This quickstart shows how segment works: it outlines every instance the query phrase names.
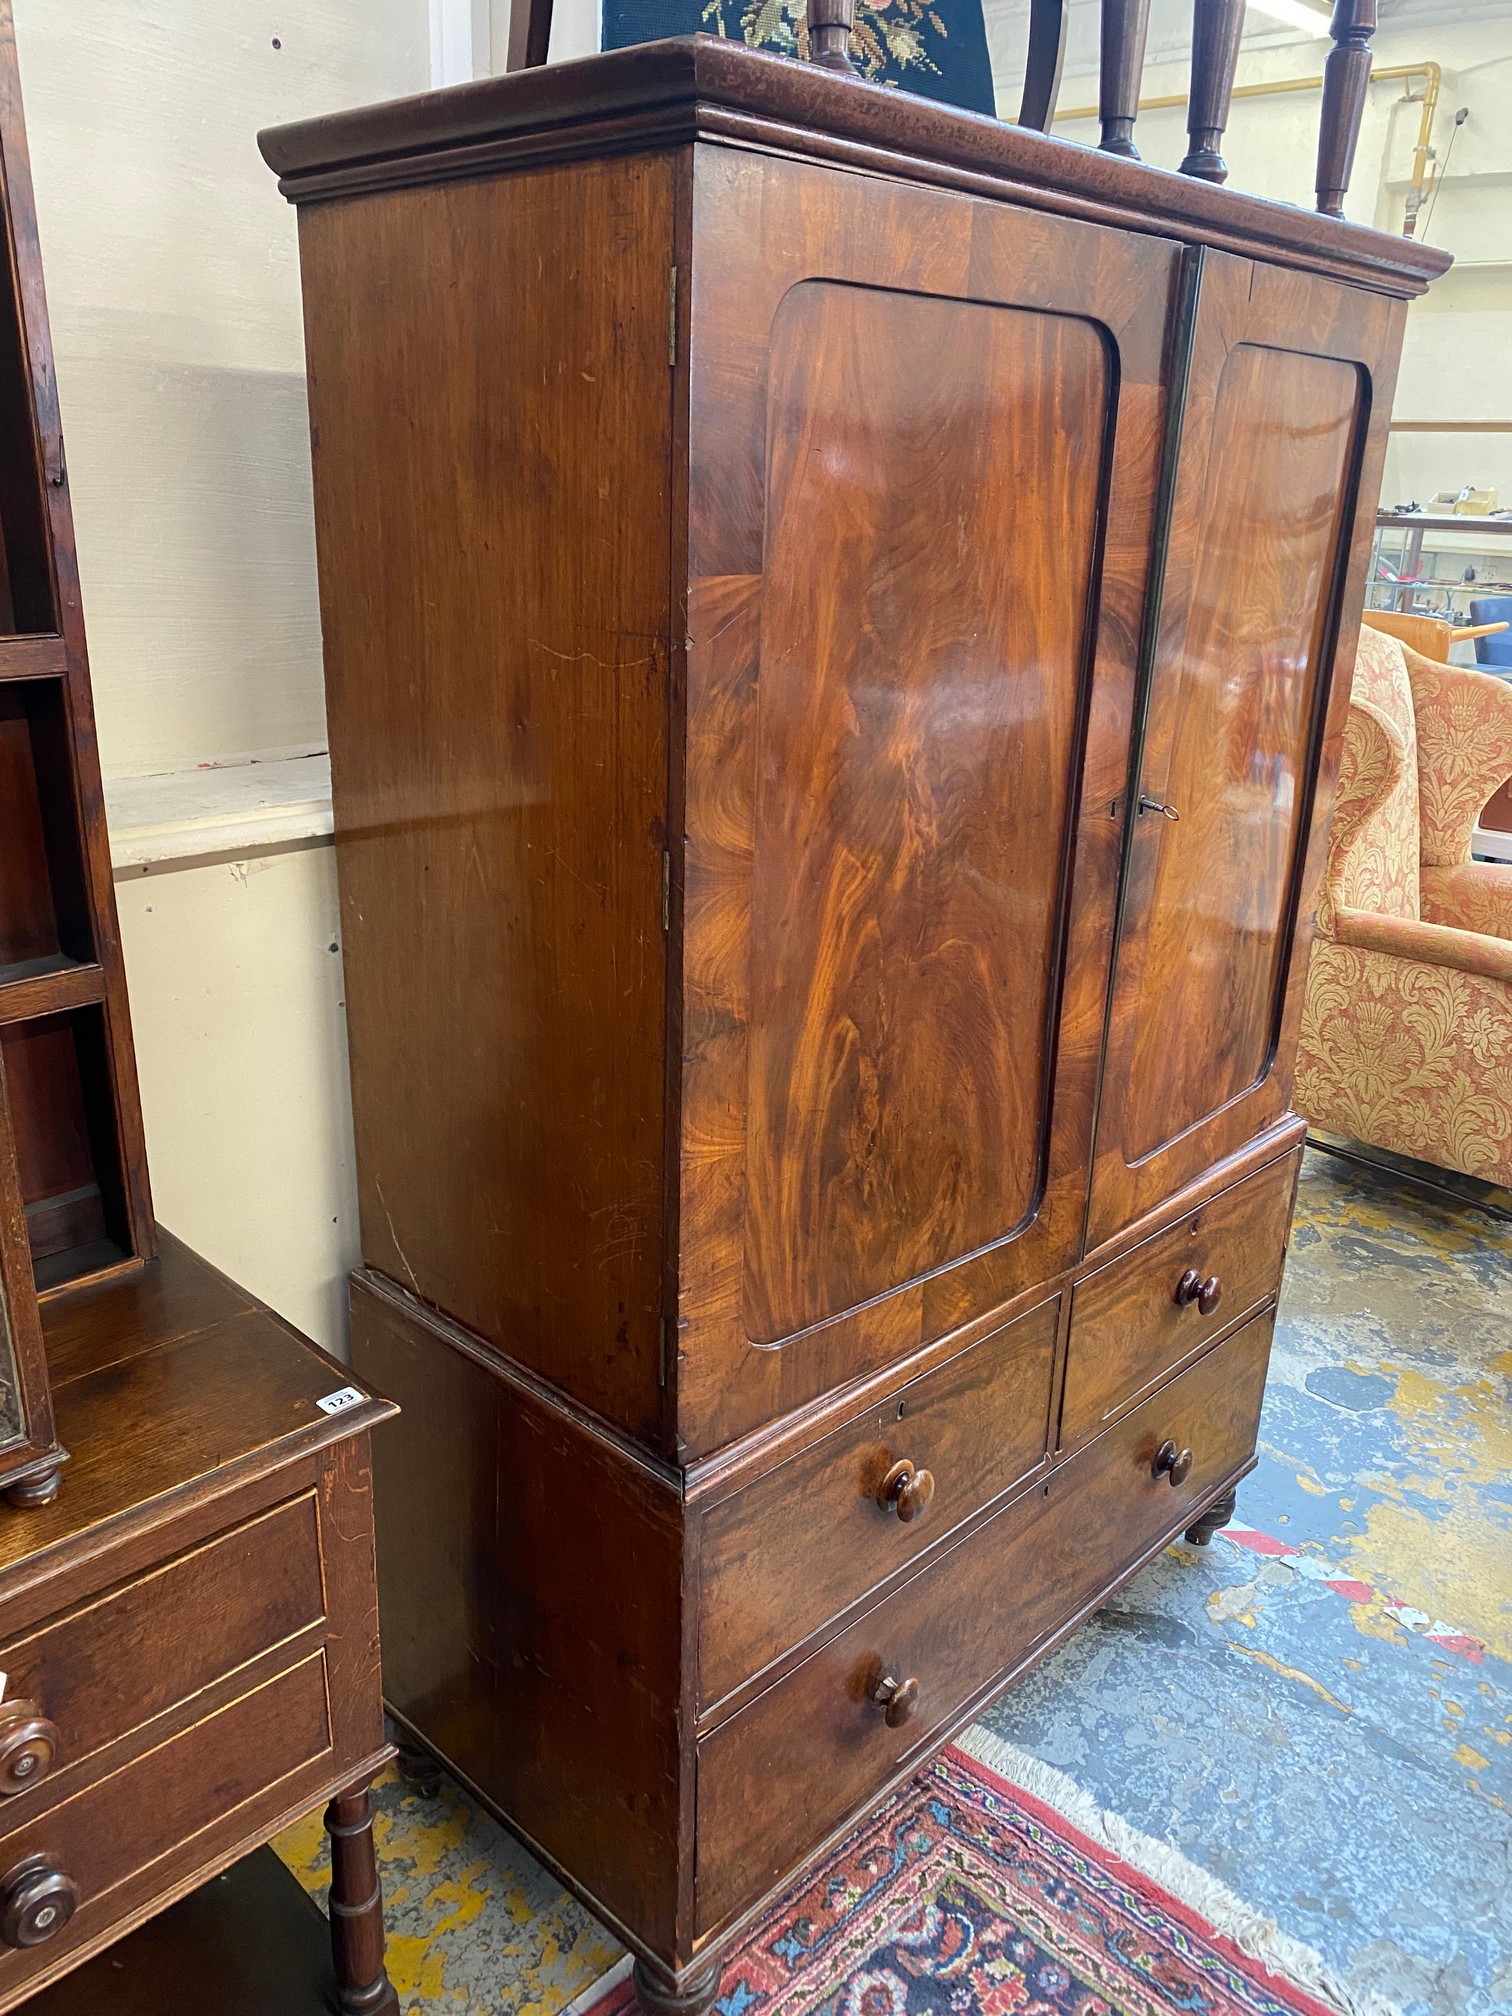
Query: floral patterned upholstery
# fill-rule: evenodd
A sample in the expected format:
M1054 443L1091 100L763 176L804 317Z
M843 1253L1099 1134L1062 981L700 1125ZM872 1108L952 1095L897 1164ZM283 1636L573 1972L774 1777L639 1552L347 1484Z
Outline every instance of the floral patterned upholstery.
M1486 674L1433 662L1368 627L1361 632L1324 892L1308 978L1294 1095L1299 1111L1320 1125L1377 1146L1512 1185L1512 866L1487 866L1469 861L1471 832L1485 803L1512 774L1512 686Z

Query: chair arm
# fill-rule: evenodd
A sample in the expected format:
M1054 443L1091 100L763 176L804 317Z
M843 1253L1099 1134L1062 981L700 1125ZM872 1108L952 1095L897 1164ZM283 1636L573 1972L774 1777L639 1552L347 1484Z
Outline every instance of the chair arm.
M1423 916L1433 923L1505 940L1512 940L1512 863L1465 862L1453 867L1423 868L1420 879Z
M1335 912L1332 937L1340 945L1455 970L1512 985L1512 941L1425 921L1341 908Z
M1319 915L1319 927L1328 933L1334 910L1379 900L1383 894L1380 859L1372 862L1368 854L1356 858L1356 844L1372 817L1388 799L1402 777L1407 755L1405 740L1395 723L1373 702L1353 697L1347 719L1341 767L1330 832L1329 857Z
M1437 663L1403 646L1413 692L1417 726L1423 866L1454 866L1468 859L1471 835L1479 814L1496 791L1512 777L1512 684L1485 672Z

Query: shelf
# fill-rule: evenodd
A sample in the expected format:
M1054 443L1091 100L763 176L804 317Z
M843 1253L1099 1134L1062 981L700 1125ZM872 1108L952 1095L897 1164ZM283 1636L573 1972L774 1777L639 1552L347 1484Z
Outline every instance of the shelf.
M0 680L63 678L67 672L66 650L62 637L55 635L26 636L4 635L0 637Z
M105 1000L105 974L97 963L74 961L61 954L0 966L0 1026L44 1016L64 1013Z

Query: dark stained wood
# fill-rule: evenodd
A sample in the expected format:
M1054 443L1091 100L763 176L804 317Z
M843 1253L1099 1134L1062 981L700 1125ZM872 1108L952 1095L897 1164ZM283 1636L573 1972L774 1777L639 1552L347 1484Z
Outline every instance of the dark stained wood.
M375 1264L632 1430L654 1434L661 1421L662 993L669 591L671 165L654 161L562 167L519 190L485 182L427 191L421 240L409 198L307 211L301 241L307 271L343 270L340 296L307 294L321 607L331 641L327 674L364 1254ZM434 368L444 353L509 356L511 372L452 377ZM384 480L357 476L375 407L388 415ZM541 275L565 261L582 277L573 305L548 307ZM509 608L481 652L473 628L483 611ZM548 483L558 486L550 520L536 506ZM392 958L389 919L411 950Z
M1176 253L1071 223L709 148L696 160L690 433L686 773L681 915L682 1031L678 1446L699 1455L988 1311L1068 1263L1080 1239L1120 835L1108 812L1128 763L1124 704L1146 576L1163 406L1158 389ZM817 440L857 475L824 522L786 475L815 485L821 462L803 452L795 317L832 316L829 411ZM963 530L979 510L1001 526L993 568ZM1045 518L1016 509L1018 456L1045 492ZM856 346L863 329L884 396L872 407ZM1001 442L991 469L965 452L974 429ZM1096 581L1105 606L1094 647L1084 617ZM816 566L788 545L805 513ZM982 406L987 370L1002 373L1001 405ZM1093 515L1119 530L1112 546L1093 539ZM1029 418L1037 381L1049 413ZM1087 482L1101 461L1104 504Z
M11 1505L28 1509L55 1496L64 1452L55 1435L53 1409L25 1215L21 1179L15 1154L6 1073L0 1058L0 1490L8 1491Z
M1301 1153L1297 1151L1226 1189L1107 1266L1079 1278L1073 1296L1059 1443L1068 1453L1099 1432L1147 1390L1194 1357L1219 1333L1274 1299L1280 1284Z
M63 1072L11 1069L12 1111L20 1138L46 1136L56 1119L71 1139L76 1105L84 1106L94 1169L54 1199L84 1187L97 1193L82 1212L44 1209L24 1152L19 1157L42 1286L152 1253L154 1232L99 769L68 486L9 0L0 0L0 143L10 286L0 291L0 415L7 449L0 485L0 542L5 554L0 626L34 634L0 645L5 681L0 687L0 890L0 983L38 956L57 954L94 969L79 1057L70 1068L55 1045L51 1059ZM5 1060L12 1065L16 1008L48 1017L80 1004L78 988L43 989L7 1013Z
M336 1992L326 1920L272 1848L261 1848L26 2004L28 2016L176 2016L329 2016Z
M1193 0L1193 27L1190 89L1187 119L1189 147L1179 172L1218 185L1227 180L1228 170L1220 149L1229 114L1233 84L1245 14L1245 0Z
M1343 199L1349 185L1371 75L1371 39L1376 27L1376 0L1334 0L1330 30L1334 45L1325 64L1316 186L1318 211L1329 216L1343 218Z
M316 1500L310 1491L246 1522L83 1607L0 1647L0 1663L12 1694L45 1696L50 1716L68 1730L67 1751L56 1760L55 1778L90 1759L96 1751L202 1691L263 1653L325 1620ZM197 1619L193 1634L183 1633L184 1618ZM174 1658L162 1658L163 1647L177 1644Z
M851 52L851 33L854 21L854 0L807 0L807 59L822 67L845 74L853 74L857 71Z
M353 1377L171 1240L160 1258L115 1280L61 1293L43 1308L44 1331L66 1345L66 1372L55 1393L74 1438L76 1483L43 1509L0 1518L0 1644L12 1694L29 1712L12 1733L38 1756L37 1766L0 1786L0 1887L13 1875L17 1914L42 1896L27 1868L37 1856L78 1891L68 1924L49 1919L39 1944L0 1952L0 2009L8 2009L314 1806L363 1786L388 1754L382 1728L368 1431L394 1409L370 1397L331 1417L314 1404ZM353 1993L374 1982L355 1957L344 1978Z
M404 1411L378 1448L379 1568L388 1701L464 1779L482 1787L533 1847L561 1869L593 1869L595 1906L613 1925L634 1927L643 1941L670 1953L677 1937L677 1844L683 1792L678 1757L682 1507L673 1479L628 1461L543 1400L499 1378L484 1351L380 1279L358 1275L353 1282L353 1353L356 1369L395 1397ZM605 1587L623 1591L627 1600L605 1611ZM505 1477L518 1479L518 1491L498 1490ZM615 1653L601 1656L612 1632Z
M901 1772L917 1767L978 1701L1045 1648L1070 1619L1097 1602L1155 1545L1175 1532L1251 1459L1272 1323L1262 1316L1151 1398L1079 1457L1027 1492L835 1637L802 1666L699 1743L698 1925L710 1935L744 1910ZM901 1724L890 1724L872 1689L888 1669L918 1681L917 1706ZM1194 1453L1191 1468L1179 1486L1152 1471L1157 1448L1169 1437Z
M341 1793L327 1808L324 1822L331 1842L332 1878L328 1905L338 1987L336 2004L342 2016L397 2016L398 1998L386 1975L382 1899L373 1834L373 1810L366 1785Z
M1132 137L1138 113L1148 26L1149 0L1101 0L1100 146L1103 151L1133 161L1140 158Z
M1018 118L1019 127L1047 133L1053 117L1062 75L1069 15L1067 0L1030 0L1025 75Z
M811 281L787 293L768 338L766 557L761 590L760 734L751 882L744 1310L753 1342L774 1345L1017 1233L1032 1216L1046 1148L1063 858L1081 715L1084 631L1067 613L1085 607L1094 559L1096 485L1111 401L1108 358L1090 321ZM1039 501L1031 520L1020 509L1026 485Z
M1210 254L1204 266L1144 730L1136 746L1137 795L1177 810L1176 822L1147 812L1135 821L1124 891L1088 1237L1098 1242L1272 1124L1286 1111L1313 909L1358 621L1356 584L1363 572L1400 338L1397 308L1352 288Z
M920 1555L1043 1463L1059 1305L1052 1301L972 1346L935 1370L875 1399L865 1411L702 1513L698 1674L701 1703L709 1705ZM878 1500L883 1482L901 1458L929 1470L934 1494L921 1516L905 1521Z
M1440 249L1207 185L1196 179L1153 187L1142 167L1093 150L1068 147L1022 127L968 116L910 92L889 91L720 38L698 36L650 44L267 130L258 136L261 150L291 199L304 201L643 148L674 147L705 137L727 144L780 147L811 159L1004 198L1036 210L1079 216L1141 234L1275 256L1388 292L1415 296L1450 260Z
M506 66L509 73L541 65L547 61L553 13L553 0L511 0Z
M378 1481L389 1689L402 1731L468 1781L632 1947L647 2009L702 2008L729 1943L822 1843L1174 1534L1197 1527L1250 1463L1301 1124L1287 1110L1295 1028L1402 312L1442 256L705 38L626 51L263 136L300 221L366 1264L353 1283L356 1363L406 1404ZM1133 114L1141 8L1109 8L1114 131Z

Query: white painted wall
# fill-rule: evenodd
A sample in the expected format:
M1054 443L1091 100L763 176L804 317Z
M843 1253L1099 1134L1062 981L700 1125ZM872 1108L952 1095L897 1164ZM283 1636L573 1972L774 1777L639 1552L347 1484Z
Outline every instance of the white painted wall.
M156 1211L161 1222L330 1350L345 1351L345 1276L359 1255L333 847L323 842L254 858L123 874L117 882Z
M428 87L432 44L427 0L234 0L15 0L16 26L92 658L102 760L108 779L182 772L198 765L319 750L325 742L295 222L254 146L259 126ZM330 845L238 863L168 867L117 881L155 1197L160 1220L332 1348L345 1341L341 1280L357 1251L332 852Z

